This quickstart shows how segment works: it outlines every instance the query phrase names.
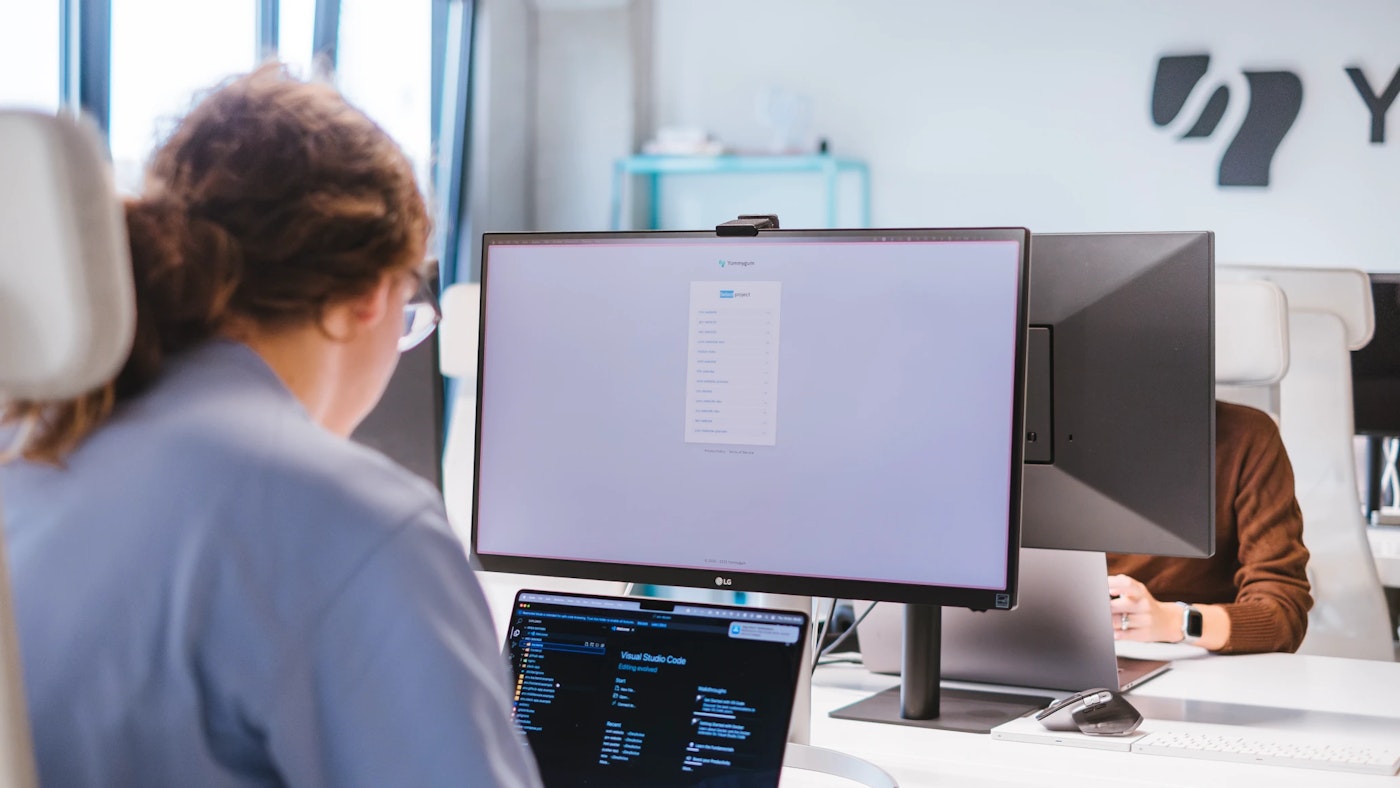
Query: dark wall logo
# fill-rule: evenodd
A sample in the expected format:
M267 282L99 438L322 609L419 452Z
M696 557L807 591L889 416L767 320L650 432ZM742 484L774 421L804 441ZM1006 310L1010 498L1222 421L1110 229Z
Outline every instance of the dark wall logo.
M1303 97L1303 85L1298 75L1290 71L1243 71L1250 92L1244 118L1221 157L1217 182L1221 186L1267 187L1270 182L1270 170L1274 155L1299 115ZM1158 60L1151 103L1152 120L1159 128L1173 123L1208 72L1210 61L1209 54L1189 55L1165 56ZM1231 99L1230 87L1223 83L1215 86L1200 115L1180 139L1208 138L1212 135L1223 118Z
M1379 95L1375 92L1363 71L1358 67L1346 67L1345 71L1360 95L1371 116L1370 133L1370 143L1375 144L1385 144L1385 120L1388 110L1400 94L1400 68L1398 68L1385 89Z

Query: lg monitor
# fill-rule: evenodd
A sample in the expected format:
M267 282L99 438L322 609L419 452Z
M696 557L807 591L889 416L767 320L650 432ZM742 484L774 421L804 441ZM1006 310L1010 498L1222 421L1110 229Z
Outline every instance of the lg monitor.
M703 232L488 234L484 237L472 553L489 570L790 594L906 601L927 612L942 606L1009 609L1015 602L1019 529L1027 232L1021 229L771 231L743 239Z
M1147 233L1033 234L1031 244L1022 544L1027 547L1194 557L1209 557L1214 551L1214 252L1211 232L1155 232Z

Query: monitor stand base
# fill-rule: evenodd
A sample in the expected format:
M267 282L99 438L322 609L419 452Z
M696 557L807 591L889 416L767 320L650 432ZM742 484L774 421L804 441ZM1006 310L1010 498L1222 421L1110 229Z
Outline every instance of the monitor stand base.
M863 700L832 711L829 715L833 718L886 723L974 733L989 733L992 728L1049 705L1053 698L945 688L939 692L938 716L930 719L907 719L901 715L900 687L893 687Z
M835 750L790 742L787 746L783 764L784 768L793 768L841 777L872 788L898 788L898 783L892 776L871 762Z

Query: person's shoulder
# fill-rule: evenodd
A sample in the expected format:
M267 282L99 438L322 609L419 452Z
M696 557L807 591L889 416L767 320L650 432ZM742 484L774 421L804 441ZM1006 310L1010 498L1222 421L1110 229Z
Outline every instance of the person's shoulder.
M1278 425L1268 413L1251 407L1231 403L1217 402L1216 419L1216 450L1217 464L1229 465L1260 462L1270 464L1279 458L1286 462L1287 454Z
M1268 413L1255 408L1235 403L1216 401L1216 429L1218 437L1223 438L1227 436L1253 436L1266 437L1279 434L1278 425Z
M425 510L441 510L441 496L432 485L373 449L333 433L317 424L250 349L226 342L193 354L171 377L167 402L173 441L183 445L185 457L208 457L211 464L235 471L258 488L257 498L295 509L318 508L340 523L399 523Z
M333 511L342 522L360 520L391 527L426 513L445 522L440 494L432 485L376 450L309 424L296 441L283 443L280 451L268 459L270 470L267 481L284 488L284 493L321 502L329 514Z

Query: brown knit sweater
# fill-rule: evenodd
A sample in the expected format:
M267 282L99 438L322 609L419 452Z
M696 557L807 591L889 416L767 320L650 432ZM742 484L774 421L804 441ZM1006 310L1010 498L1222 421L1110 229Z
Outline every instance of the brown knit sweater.
M1309 554L1302 541L1302 515L1295 498L1292 469L1276 425L1268 415L1252 408L1221 402L1216 405L1216 553L1209 559L1178 558L1111 554L1108 561L1109 574L1125 574L1143 582L1158 600L1221 604L1232 622L1230 636L1220 653L1296 651L1305 633L1312 600L1305 570Z

